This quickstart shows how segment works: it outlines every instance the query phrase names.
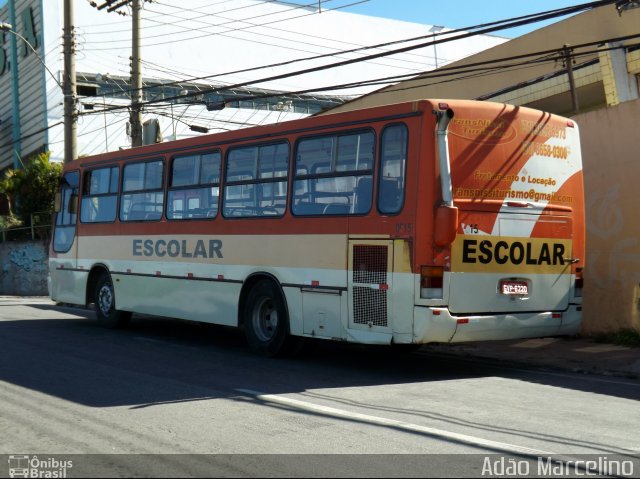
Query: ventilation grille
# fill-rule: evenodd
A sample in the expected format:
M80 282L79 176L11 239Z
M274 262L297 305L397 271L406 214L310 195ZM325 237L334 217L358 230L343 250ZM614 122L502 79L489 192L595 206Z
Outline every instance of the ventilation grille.
M387 285L388 250L387 246L367 245L354 245L353 250L353 283L352 287L353 297L353 320L355 324L386 327L388 323L387 314L387 288L380 288L380 285Z
M387 291L372 289L368 287L354 286L353 291L354 317L354 323L360 324L387 327Z
M386 284L387 280L387 257L388 255L386 246L366 245L356 245L353 249L353 282L365 284Z

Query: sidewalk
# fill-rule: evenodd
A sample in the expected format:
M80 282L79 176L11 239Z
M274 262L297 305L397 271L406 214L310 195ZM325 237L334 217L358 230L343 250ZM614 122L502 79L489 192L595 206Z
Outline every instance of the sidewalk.
M518 364L576 372L600 374L638 379L640 375L640 348L601 343L588 338L541 338L539 339L527 339L466 343L429 345L423 347L427 350L443 354L508 362L512 364Z

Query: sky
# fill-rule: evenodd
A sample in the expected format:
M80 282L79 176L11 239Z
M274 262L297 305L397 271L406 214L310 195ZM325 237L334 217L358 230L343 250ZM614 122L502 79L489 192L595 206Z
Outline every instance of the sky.
M560 0L539 0L533 1L511 0L491 0L483 2L475 0L322 0L323 8L333 8L340 5L357 4L343 9L350 12L432 25L446 26L452 28L459 28L570 6L588 2L589 0L574 1ZM548 23L536 23L526 27L520 27L516 29L504 30L496 34L504 37L513 38L524 34L548 24ZM292 3L305 4L311 4L314 0L287 0ZM4 5L7 0L0 0L0 6ZM183 0L186 5L189 0Z
M432 25L445 26L451 28L460 28L535 13L587 3L589 0L576 1L558 0L539 0L533 1L511 0L490 0L485 2L474 0L366 0L342 10L350 12ZM552 22L539 22L526 27L500 31L497 35L512 38L519 36L546 25ZM330 9L334 5L344 5L357 2L359 0L332 0L323 6ZM306 4L311 2L307 0L295 0L295 3ZM557 21L567 17L560 17Z

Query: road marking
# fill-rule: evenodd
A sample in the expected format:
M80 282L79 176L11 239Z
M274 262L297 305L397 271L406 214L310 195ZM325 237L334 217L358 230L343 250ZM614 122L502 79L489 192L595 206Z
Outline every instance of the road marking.
M479 446L511 453L538 456L552 456L556 454L545 451L481 438L439 429L381 417L358 413L298 400L276 395L266 394L257 391L245 389L235 389L235 391L248 395L253 396L262 401L291 406L299 409L353 420L354 419L376 425L389 426L409 432L418 432L474 446Z
M553 343L558 341L560 338L538 338L536 339L532 339L526 340L522 342L511 345L510 347L517 348L528 348L532 349L546 346Z
M607 345L592 346L576 349L574 350L578 352L594 353L598 353L613 352L630 350L632 348L618 345L613 345L605 344Z
M531 363L531 369L520 367L513 365L498 364L493 362L503 360L505 358L476 356L471 359L466 358L455 354L443 353L418 352L417 354L423 356L432 356L442 359L454 359L463 362L476 364L481 363L493 368L530 374L552 376L584 381L597 382L635 387L640 387L640 383L635 379L630 378L626 381L624 380L606 379L598 376L606 375L608 371L596 371L592 373L587 373L579 371L554 372L543 369L555 366L551 364L546 365L537 363Z

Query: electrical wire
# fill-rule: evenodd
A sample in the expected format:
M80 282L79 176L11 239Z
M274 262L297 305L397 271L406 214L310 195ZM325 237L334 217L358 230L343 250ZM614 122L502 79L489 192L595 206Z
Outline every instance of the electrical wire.
M317 2L309 4L300 5L283 10L280 10L242 19L227 21L217 24L211 26L216 27L221 27L225 25L248 20L252 20L269 16L281 14L300 9L304 9L317 4ZM175 39L163 42L144 45L146 47L195 39L216 35L216 32L208 32L207 34L190 37L189 38ZM161 38L165 38L174 35L181 35L183 32L168 33L164 32L162 34L152 35L147 35L144 39ZM314 12L265 23L264 25L290 20L311 15L315 15L318 13ZM361 0L357 2L328 10L332 10L339 9L370 1L371 0ZM87 43L122 43L126 40L111 40L109 41L93 41ZM147 9L146 11L158 14L155 18L160 17L166 17L166 13ZM239 29L230 29L227 31L234 31ZM124 33L126 30L122 30Z
M314 69L309 69L269 78L256 80L248 84L284 78L358 62L390 55L457 40L461 38L468 38L473 36L541 21L615 3L615 0L600 0L579 5L522 16L475 25L449 31L409 38L341 51L340 54L355 52L368 49L378 48L440 36L446 34L448 38L445 38L403 48L371 55L347 61L330 64ZM183 81L197 81L265 69L286 66L305 61L317 60L323 58L334 57L339 53L329 53L253 67L222 73L190 78ZM462 35L450 36L457 33ZM473 30L480 30L474 34Z
M271 38L288 42L292 42L298 45L308 45L320 48L329 49L339 52L343 49L299 40L261 33L253 32L244 30L247 34L258 35L262 38ZM306 53L319 54L316 52L308 52L310 51L283 45L276 45L261 41L239 37L222 32L216 34L218 35L259 44L263 44L293 51L298 51ZM407 55L419 57L421 61L398 58L392 58L393 61L409 63L416 65L424 66L424 56L408 53ZM265 26L266 29L278 30L302 36L319 38L336 42L336 40L323 37L316 37L311 35L294 32L290 30L280 29L275 27ZM207 31L202 28L196 28L180 25L179 23L157 22L165 25L169 25L187 30ZM182 21L191 20L175 14L165 14L162 18L171 17ZM232 22L247 23L252 27L262 27L265 25L254 24L246 20L231 20ZM197 20L197 22L211 27L214 27L219 25ZM382 64L389 67L402 68L396 65ZM217 14L210 14L224 19L228 19ZM360 48L364 45L358 45Z
M353 59L305 69L283 74L275 75L269 77L236 84L226 87L232 89L238 89L253 84L267 82L304 74L316 72L356 63L364 60L360 58L358 59ZM486 29L473 34L469 33L430 42L429 41L426 45L432 45L438 43L442 43L468 37L473 35L486 33ZM164 101L174 99L190 97L202 94L202 92L190 93L181 97L175 97L165 98ZM367 58L375 58L391 54L391 52L386 52L369 55ZM577 45L572 48L577 48L595 44L602 43L603 39L599 42L590 42L586 44ZM398 50L405 50L423 47L425 44L416 46L404 47ZM633 35L629 36L616 38L615 40L622 40L636 37ZM535 54L550 53L557 51L557 49L553 50L547 50L544 52L538 52ZM512 57L514 58L531 56L531 54ZM151 100L142 104L150 104L155 101ZM490 27L492 31L497 27ZM612 39L603 41L614 41ZM516 24L522 23L519 20Z
M317 71L329 68L334 68L337 66L341 66L346 62L338 62L338 64L332 64L305 70L282 75L277 75L275 78L281 78L287 76L294 76L313 71ZM602 40L598 42L592 42L585 44L573 46L574 49L586 46L592 46L599 43L611 41L618 41L637 37L638 35L630 35L632 36L620 37L614 39ZM615 3L612 1L601 1L597 2L592 2L588 4L583 4L572 8L586 8L590 6L589 8L594 8L608 4ZM493 22L490 24L499 24L503 26L496 28L490 27L491 32L504 28L510 28L513 26L521 26L519 25L512 25L512 23L522 23L518 21L506 24L510 19L497 22ZM22 135L21 140L39 133L59 125L63 122L59 122L43 129L28 135ZM423 46L427 46L445 42L446 41L452 41L457 39L460 37L456 37L452 38L448 38L443 40L438 40L430 42ZM105 109L91 112L92 114L101 113L108 111L114 111L117 109L124 109L130 106L125 106L123 107L116 107L109 109ZM369 55L373 57L385 56L396 52L397 50L392 51L394 52L387 52ZM405 50L409 51L410 49L419 48L422 46L413 46L409 47L405 47L398 50ZM525 55L518 55L510 58L521 58L535 54L527 54ZM249 83L255 83L269 80L275 77L269 77L271 78L253 81ZM536 15L536 19L541 16L543 17L550 14L543 12ZM161 101L165 101L185 97L174 97L172 98L166 98ZM150 101L142 103L148 105L159 102L157 101ZM325 87L325 91L331 89L335 89L335 85L331 87ZM362 61L362 59L357 59L355 60L351 60L350 63L355 63L358 61ZM487 33L483 31L472 34L477 35ZM494 60L491 62L504 61L508 59L502 59ZM545 53L557 52L559 50L549 50ZM13 141L4 146L13 145L17 141ZM239 85L234 85L229 88L239 88ZM539 55L546 52L535 52ZM443 67L440 72L448 67ZM454 68L463 68L461 67L451 67ZM517 19L523 17L514 17ZM466 65L467 67L474 64ZM565 12L561 15L567 14ZM564 11L567 9L561 9ZM556 13L557 11L551 11ZM541 19L547 19L546 17ZM433 35L429 35L431 38ZM372 48L371 46L366 48ZM297 61L303 61L302 59ZM205 78L211 78L211 76ZM424 76L419 78L425 78ZM484 62L479 62L478 64Z

